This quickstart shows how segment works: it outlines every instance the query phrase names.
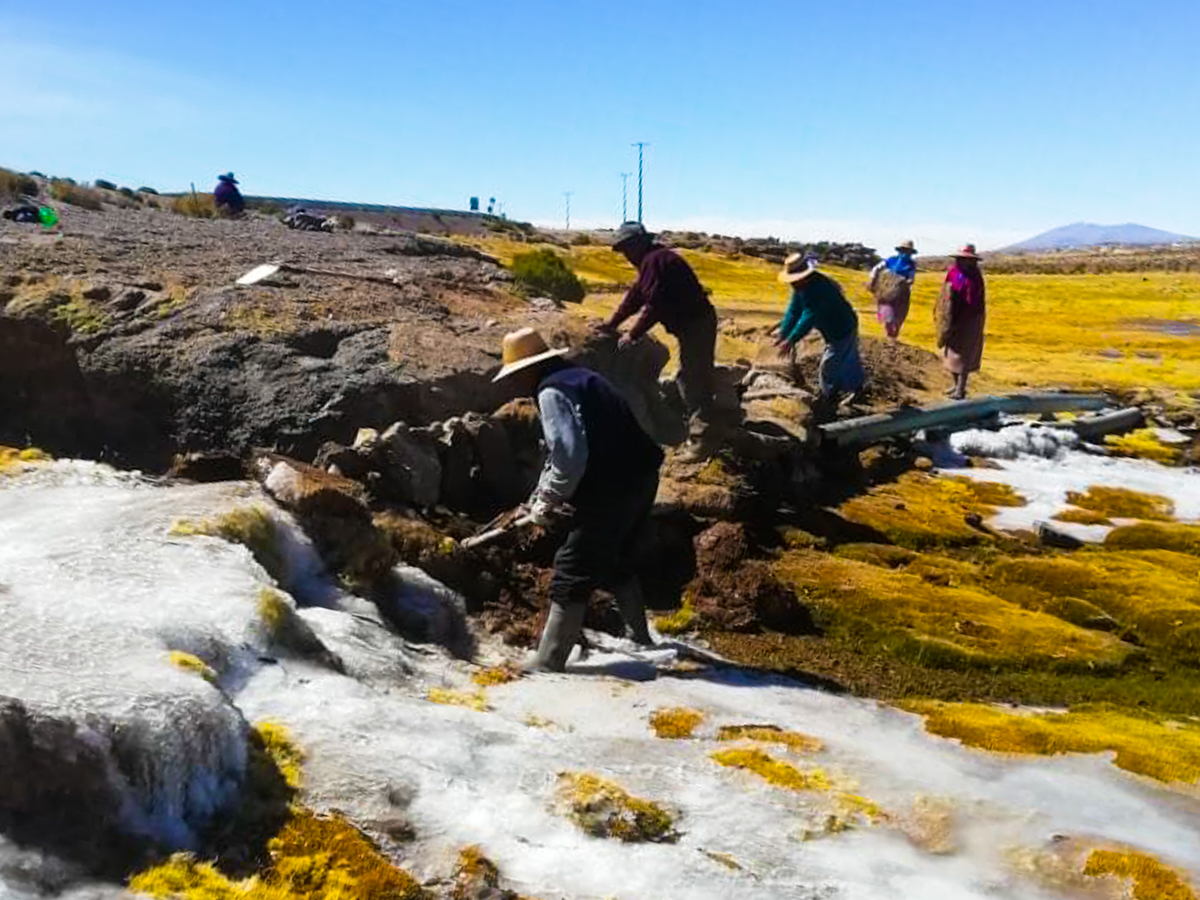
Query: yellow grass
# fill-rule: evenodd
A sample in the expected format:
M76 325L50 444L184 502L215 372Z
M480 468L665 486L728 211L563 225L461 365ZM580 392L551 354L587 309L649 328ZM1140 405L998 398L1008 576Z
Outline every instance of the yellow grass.
M966 745L1000 753L1035 755L1054 755L1068 753L1114 753L1114 762L1118 767L1165 782L1196 782L1200 777L1200 725L1193 721L1177 722L1147 713L1128 711L1106 706L1084 707L1064 713L1019 714L980 704L959 704L914 700L901 705L908 710L925 716L927 731L941 736L959 739Z

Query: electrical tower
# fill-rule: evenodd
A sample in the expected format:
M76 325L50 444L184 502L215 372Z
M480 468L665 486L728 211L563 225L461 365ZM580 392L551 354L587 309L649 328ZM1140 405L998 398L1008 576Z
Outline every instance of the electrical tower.
M623 223L628 220L627 209L627 187L628 179L632 173L624 173L624 172L619 174L622 179L622 217L621 222Z
M570 231L570 199L573 193L572 191L564 192L566 204L565 226L565 230Z
M638 147L639 152L638 163L638 214L637 221L641 224L643 216L643 151L644 147L649 145L649 142L636 142L631 145Z

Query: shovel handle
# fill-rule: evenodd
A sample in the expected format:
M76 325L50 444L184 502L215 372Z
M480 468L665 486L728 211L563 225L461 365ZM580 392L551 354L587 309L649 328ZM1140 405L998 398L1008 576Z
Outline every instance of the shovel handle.
M492 542L508 532L534 524L535 520L532 516L527 515L519 518L507 525L494 528L477 535L464 539L459 545L464 549L474 549Z

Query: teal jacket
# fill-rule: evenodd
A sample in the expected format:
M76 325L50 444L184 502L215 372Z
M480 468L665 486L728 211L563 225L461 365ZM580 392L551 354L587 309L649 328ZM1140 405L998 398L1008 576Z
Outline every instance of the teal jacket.
M815 272L794 286L791 301L779 328L780 337L790 343L798 342L816 328L828 342L838 341L857 331L858 325L857 314L845 298L837 282L820 272Z

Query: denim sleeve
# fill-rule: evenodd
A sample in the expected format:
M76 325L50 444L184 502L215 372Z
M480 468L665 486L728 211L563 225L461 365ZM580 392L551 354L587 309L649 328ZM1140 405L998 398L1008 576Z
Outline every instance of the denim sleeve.
M585 472L588 458L588 442L583 420L577 405L563 392L557 388L547 387L539 392L538 401L542 427L547 446L547 458L533 497L555 505L569 501L574 494Z

